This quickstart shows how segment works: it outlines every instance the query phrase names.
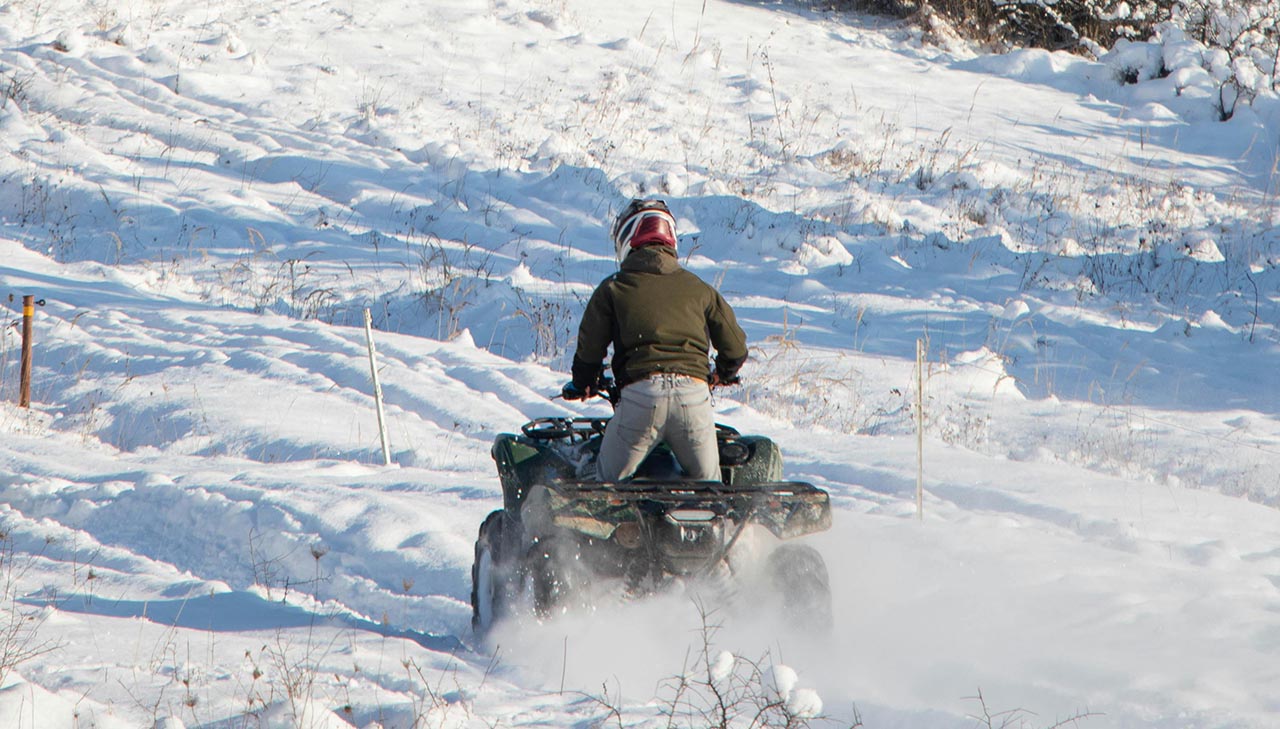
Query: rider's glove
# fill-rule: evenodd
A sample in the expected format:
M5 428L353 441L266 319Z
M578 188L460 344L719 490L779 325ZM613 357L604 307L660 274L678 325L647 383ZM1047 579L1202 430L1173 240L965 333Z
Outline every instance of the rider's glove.
M586 400L592 397L595 393L593 388L581 388L572 382L564 384L561 393L561 397L566 400Z
M740 383L740 378L736 373L729 375L716 370L712 372L709 379L709 383L711 387L718 387L735 385Z

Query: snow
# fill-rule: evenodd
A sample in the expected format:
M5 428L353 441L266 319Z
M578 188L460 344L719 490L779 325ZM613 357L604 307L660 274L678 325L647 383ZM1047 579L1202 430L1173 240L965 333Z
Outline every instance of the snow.
M818 726L971 728L985 712L1034 726L1260 729L1276 725L1280 602L1280 241L1274 231L1280 100L1264 87L1227 122L1218 121L1218 78L1230 65L1171 29L1149 43L1125 43L1096 60L1035 50L989 55L954 41L939 49L905 26L782 3L680 0L662 8L591 0L442 0L426 3L0 2L0 300L8 312L0 342L0 648L22 648L0 678L0 726L18 729L296 727L695 725L714 708L672 685L733 685ZM475 529L502 498L488 450L494 436L537 416L608 412L559 400L586 296L615 266L607 224L629 195L664 195L676 213L685 265L724 291L751 339L743 386L715 393L721 422L778 440L791 477L832 493L834 528L811 538L831 569L836 631L817 646L751 613L710 614L684 594L502 629L485 645L472 639L468 598ZM32 408L17 408L21 295L37 296ZM373 313L393 466L383 465L363 324L363 309ZM923 514L916 514L916 341L926 343Z

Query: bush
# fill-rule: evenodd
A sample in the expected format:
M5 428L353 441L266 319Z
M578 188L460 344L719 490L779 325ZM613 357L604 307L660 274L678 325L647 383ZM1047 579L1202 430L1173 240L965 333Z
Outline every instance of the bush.
M925 17L940 18L967 38L1000 47L1029 47L1053 50L1088 51L1092 46L1107 47L1122 39L1145 39L1151 36L1159 24L1172 18L1175 7L1186 0L1008 0L833 0L821 3L821 7L875 13L902 18Z
M1280 0L1179 0L1172 25L1211 52L1204 56L1203 65L1219 83L1219 109L1221 120L1231 119L1239 102L1251 103L1258 95L1277 90L1277 67L1280 63Z
M939 20L966 38L1003 50L1019 47L1061 50L1098 56L1121 41L1192 41L1197 47L1197 61L1219 84L1218 112L1222 120L1230 119L1239 103L1251 103L1259 94L1276 92L1280 62L1280 0L823 0L812 4L818 8L864 12L911 19L928 27Z

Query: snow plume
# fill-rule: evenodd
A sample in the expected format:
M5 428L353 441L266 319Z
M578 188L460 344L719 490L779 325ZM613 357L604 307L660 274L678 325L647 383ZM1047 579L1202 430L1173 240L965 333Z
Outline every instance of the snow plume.
M678 727L744 726L788 726L788 720L803 720L823 715L823 702L815 689L802 685L809 670L781 662L782 654L791 655L791 645L775 619L714 608L696 594L672 592L643 601L603 606L588 612L574 611L543 621L519 619L497 626L488 643L500 667L496 675L527 685L533 683L546 690L578 696L598 704L601 710L625 713L629 722L652 715L673 717ZM795 650L797 659L812 658L811 650Z
M729 558L729 568L708 576L675 580L645 599L624 597L624 587L617 581L594 582L588 598L578 594L573 608L560 608L545 620L528 617L529 606L491 630L480 648L493 656L497 675L522 685L536 685L544 690L585 696L615 711L639 701L664 714L681 718L679 726L738 726L739 717L768 716L765 726L782 726L822 714L823 701L807 679L813 670L840 672L838 664L830 664L819 648L834 638L827 621L826 577L820 581L820 597L802 592L813 584L776 574L779 567L796 571L813 566L803 560L814 553L776 538L754 524L739 534Z

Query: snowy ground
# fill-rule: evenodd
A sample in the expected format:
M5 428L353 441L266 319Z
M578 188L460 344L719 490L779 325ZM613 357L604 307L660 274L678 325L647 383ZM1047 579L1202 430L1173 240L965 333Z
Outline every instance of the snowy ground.
M758 696L785 693L814 726L921 727L1275 727L1280 712L1280 237L1273 231L1280 102L1266 94L1225 124L1213 120L1214 81L1186 44L1135 45L1098 62L1036 51L989 57L885 22L747 0L684 0L648 6L586 0L443 0L421 3L16 0L0 4L0 293L13 323L24 293L38 296L33 408L17 409L19 329L0 337L0 728L153 727L665 726L706 724L671 688L703 656L726 682L725 650ZM637 194L662 194L678 214L687 266L721 288L737 310L754 347L743 386L718 395L721 421L779 440L788 473L832 492L835 528L813 539L831 566L838 629L818 650L744 616L713 616L713 648L704 657L697 605L681 595L502 634L493 646L472 641L467 600L475 528L501 500L488 445L532 417L568 413L559 392L585 296L614 266L605 231L614 209ZM915 509L914 362L917 339L928 343L924 516ZM394 465L382 467L362 325L363 309L373 310ZM1116 76L1161 54L1174 74L1130 86Z

